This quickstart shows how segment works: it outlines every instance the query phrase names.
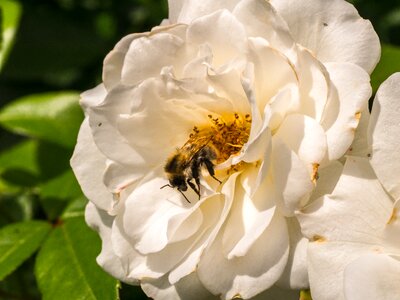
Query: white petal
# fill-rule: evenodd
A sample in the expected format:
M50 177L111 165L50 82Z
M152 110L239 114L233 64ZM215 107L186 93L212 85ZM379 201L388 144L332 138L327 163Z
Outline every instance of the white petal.
M311 177L306 165L299 158L280 138L274 136L272 144L272 154L271 158L272 162L272 174L276 189L276 202L278 207L285 216L293 216L295 210L299 209L306 203L313 188Z
M292 217L293 218L286 218L288 226L289 235L290 243L290 249L288 261L285 270L277 283L278 286L289 289L307 289L309 288L307 251L308 244L308 240L304 237L302 233L298 222L296 218Z
M329 160L335 160L341 157L347 151L354 139L354 133L358 125L361 114L372 93L368 75L363 69L352 64L346 64L330 63L326 65L332 82L330 99L325 111L325 117L322 124L326 129L329 155Z
M258 38L251 38L249 41L250 48L248 54L248 61L253 63L254 67L254 86L257 103L260 111L264 110L266 104L270 102L271 98L277 94L284 87L292 85L297 86L298 82L297 81L296 74L287 57L283 55L275 49L270 47L265 40ZM287 110L290 110L294 106L293 103L289 103ZM296 99L289 98L292 102Z
M226 207L231 205L232 199L229 197L225 199L218 195L205 200L199 207L203 216L203 220L202 227L198 229L197 239L193 247L187 254L171 272L168 277L170 283L174 284L195 270L202 254L204 249L214 239L226 217L229 211ZM190 228L191 224L184 224Z
M334 190L331 195L326 195L307 206L298 216L302 229L303 234L310 239L315 239L331 241L351 241L354 243L374 244L379 245L382 240L381 236L386 223L389 219L392 212L393 203L381 186L374 173L367 159L354 157L348 157L341 177Z
M278 137L293 151L298 155L301 160L308 164L320 164L326 154L327 148L326 136L322 126L313 119L304 115L296 114L291 114L286 117L276 133L274 137Z
M110 91L104 101L98 105L90 108L88 111L89 121L95 143L101 152L108 158L123 164L137 165L143 162L143 158L131 148L127 141L117 129L117 120L120 114L123 113L129 112L133 97L138 92L130 87L122 86L117 86Z
M345 300L343 285L343 273L346 266L361 255L366 254L371 252L373 245L365 244L322 241L319 241L310 242L308 249L308 268L311 292L313 299L334 300Z
M387 220L387 225L384 232L384 239L386 248L386 252L389 254L399 254L400 246L400 200L397 200L394 205L392 211L391 215L388 221Z
M191 23L194 19L214 12L221 9L226 9L232 11L232 10L239 0L206 0L202 1L192 0L168 0L169 8L169 19L171 23Z
M246 299L250 298L254 296L273 285L280 276L286 264L288 256L288 236L286 224L282 216L276 213L270 224L249 250L246 256L240 257L236 257L229 260L225 258L221 250L222 244L222 236L218 237L202 256L198 268L198 273L200 280L208 290L215 294L221 295L221 299L231 299L234 297L240 297Z
M221 193L223 195L218 194L200 201L193 207L193 210L200 209L203 215L203 222L199 228L197 233L190 239L176 243L169 244L159 253L147 256L147 263L151 269L161 270L165 272L171 271L168 277L170 283L175 284L182 278L193 272L197 267L200 258L205 248L214 240L226 218L230 210L232 204L233 190L235 186L236 179L239 173L236 173L229 178L222 188Z
M355 132L355 136L353 141L346 155L368 157L371 155L371 147L368 142L368 130L370 122L370 113L368 107L368 103L366 103L364 107L361 111L361 117L357 128Z
M208 44L211 48L213 55L213 66L218 67L234 58L235 58L244 53L247 40L245 30L240 22L226 10L221 10L211 14L197 19L189 25L187 32L187 43L191 44L194 47L204 44Z
M386 300L395 300L399 298L400 294L400 261L383 254L375 254L377 253L364 255L352 262L345 268L344 275L344 291L346 299L357 300L373 299Z
M118 218L118 214L114 220L111 230L111 240L114 253L118 256L121 261L121 264L124 270L125 279L122 281L130 283L131 282L138 283L142 278L140 275L136 277L136 273L133 277L131 274L136 272L150 273L151 271L146 265L146 257L137 252L133 246L131 242L129 237L124 231L122 222L122 218ZM154 277L159 277L163 275L155 272L151 274ZM123 213L123 202L119 207L119 212Z
M85 219L90 227L98 232L102 240L102 249L96 260L98 264L114 277L120 280L127 282L126 274L122 265L122 262L113 250L111 238L111 229L114 217L108 215L106 211L97 208L93 203L89 202L86 207L85 214Z
M400 73L396 73L384 82L379 89L375 98L371 114L371 118L369 128L369 143L372 148L371 164L381 182L390 194L396 199L400 199L400 141L399 143L400 130Z
M270 4L269 2L257 0L241 0L234 10L233 13L240 22L244 24L248 37L261 37L268 41L269 44L273 47L286 55L290 55L294 47L294 42L290 34L289 29L286 23Z
M248 142L242 147L240 155L236 156L233 160L234 163L241 161L244 161L250 163L256 162L260 160L263 160L264 167L268 170L269 162L262 159L266 157L269 158L271 150L271 132L269 126L270 115L264 114L264 118L262 126L258 133L254 134L251 132ZM253 128L252 130L255 130L255 125ZM269 109L269 107L266 108Z
M99 85L92 89L88 90L84 92L80 95L81 99L80 100L80 104L84 110L86 112L90 107L95 106L103 102L107 94L107 91L104 84L99 84Z
M215 91L216 95L222 98L229 99L233 104L233 111L240 113L244 115L250 112L250 106L245 92L242 86L241 81L240 74L238 74L237 70L233 69L227 72L223 72L212 74L207 74L207 81L210 82Z
M150 281L146 281L141 283L141 287L148 297L150 297L155 300L184 300L188 299L192 300L209 300L218 299L218 297L214 296L209 292L205 289L199 280L196 273L194 272L187 276L172 286L168 281L167 275L157 280Z
M327 165L318 169L318 178L316 183L316 187L310 197L310 202L311 202L318 198L332 193L335 187L338 182L343 170L343 166L339 161L334 161Z
M121 83L129 85L134 85L144 80L145 79L158 76L164 66L173 66L178 56L181 61L183 59L182 55L178 54L180 49L184 46L184 41L179 37L173 34L166 32L160 32L155 34L141 37L132 41L126 54L121 72ZM180 25L184 31L187 26Z
M77 144L70 162L73 169L74 173L77 178L85 196L93 202L100 208L107 211L111 206L113 198L112 194L106 187L103 182L103 174L106 167L106 157L99 151L94 142L88 122L88 118L86 118L82 124L79 132Z
M305 114L313 118L320 123L328 100L329 90L329 82L330 80L329 75L323 64L319 61L306 49L298 45L297 50L297 61L295 65L299 83L299 88L301 95L301 103L299 109L299 113Z
M241 183L244 188L238 186L235 192L235 196L229 217L227 219L222 239L222 250L228 259L245 256L250 249L271 222L275 212L274 195L270 190L271 184L264 182L253 192L253 188L247 188L256 184L259 168L247 168L250 169L242 173L240 177Z
M137 109L131 115L127 114L119 117L118 126L119 131L125 138L138 157L135 162L135 167L143 169L153 168L158 165L164 164L166 159L171 155L187 141L194 126L200 126L208 123L207 114L210 112L199 106L187 101L179 101L172 99L168 102L159 92L163 87L151 81L147 81L141 87L136 96L143 100L145 104ZM133 158L131 153L130 161Z
M300 100L299 89L298 85L290 84L278 91L278 93L271 98L269 105L271 113L271 119L270 117L269 127L271 131L276 131L283 121L288 114L298 110L300 104Z
M133 185L139 178L143 177L144 173L140 173L139 169L129 165L120 164L112 161L107 161L107 166L104 172L103 179L104 184L107 186L108 190L115 194L119 194L128 187L133 187ZM142 170L144 172L148 170Z
M147 36L147 33L140 33L138 34L131 34L126 36L118 42L114 48L106 57L104 61L103 68L103 80L104 84L108 91L109 91L119 83L121 78L121 74L125 57L126 54L132 41L143 36Z
M135 245L136 249L143 254L147 254L157 252L163 249L169 241L168 236L168 224L178 215L190 212L190 204L185 201L178 191L171 189L159 189L165 184L166 180L161 178L155 178L147 182L138 186L125 202L125 210L126 214L122 216L123 220L124 231L130 236ZM199 227L201 223L197 222L192 224L195 230ZM183 200L182 205L175 204ZM131 217L130 210L135 217Z
M323 62L347 62L354 63L365 69L370 74L380 58L380 46L379 39L370 22L361 18L355 8L348 2L341 0L333 0L329 1L319 0L271 0L272 4L287 22L294 40L312 51L317 58Z

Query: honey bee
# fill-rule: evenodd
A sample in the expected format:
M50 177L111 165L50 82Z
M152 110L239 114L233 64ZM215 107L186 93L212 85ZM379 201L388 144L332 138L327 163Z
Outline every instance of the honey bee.
M223 183L213 175L215 175L213 160L214 161L217 157L216 151L208 143L202 144L193 144L185 145L176 151L167 161L164 167L164 171L166 172L169 183L160 188L168 187L175 188L183 195L187 202L191 203L183 192L187 191L188 186L200 197L200 178L202 167L206 168L210 176L220 183Z

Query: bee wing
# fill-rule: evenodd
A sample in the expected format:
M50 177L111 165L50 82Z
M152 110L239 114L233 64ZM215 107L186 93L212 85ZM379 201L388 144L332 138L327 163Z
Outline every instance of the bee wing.
M189 142L184 145L181 149L181 152L186 154L187 156L187 164L188 166L198 152L202 150L211 141L212 137L213 136L201 136L196 139L190 143Z

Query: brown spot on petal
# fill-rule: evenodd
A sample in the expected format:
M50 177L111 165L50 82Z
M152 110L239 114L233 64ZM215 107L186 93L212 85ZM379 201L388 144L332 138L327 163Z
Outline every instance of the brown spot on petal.
M394 207L391 215L387 223L388 224L394 223L397 220L398 216L397 217L398 213L398 210L395 208Z
M326 238L320 235L314 235L312 239L313 242L321 243L326 242Z
M312 166L313 168L311 176L311 181L315 184L319 177L318 172L319 164L317 163L313 163Z
M358 120L360 120L362 113L361 112L357 112L356 114L355 112L355 118Z
M234 295L232 299L243 299L241 295L238 293Z
M383 253L383 251L381 247L376 247L372 248L372 251L378 253L379 254Z

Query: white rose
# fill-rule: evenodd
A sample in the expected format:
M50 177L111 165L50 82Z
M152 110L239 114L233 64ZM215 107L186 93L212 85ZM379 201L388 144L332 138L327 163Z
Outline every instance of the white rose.
M329 182L330 166L347 151L352 142L359 119L371 93L368 76L379 58L379 41L370 23L359 16L353 6L343 1L268 1L256 0L232 1L169 1L170 17L149 33L129 35L120 41L104 61L103 84L82 94L82 105L86 114L71 163L84 192L91 202L86 209L86 221L98 231L103 241L103 248L97 262L121 281L140 284L149 296L158 299L197 299L209 299L212 293L228 300L234 297L250 298L275 285L300 289L308 286L305 252L307 241L301 235L294 212L306 204L316 184L319 170L322 183Z
M351 300L377 299L384 300L399 299L400 291L400 147L400 128L399 124L400 114L400 73L397 73L384 82L378 91L374 101L368 133L369 143L372 150L371 158L348 157L343 173L332 194L319 199L303 210L299 217L302 229L305 235L313 240L308 249L310 283L313 299L332 300L346 299Z

